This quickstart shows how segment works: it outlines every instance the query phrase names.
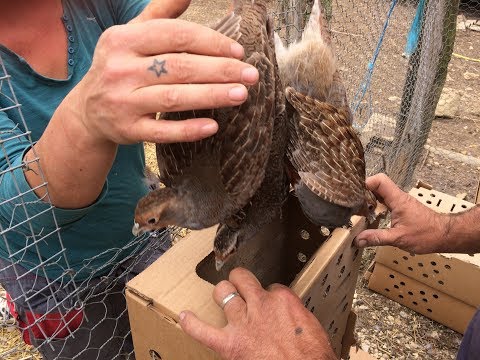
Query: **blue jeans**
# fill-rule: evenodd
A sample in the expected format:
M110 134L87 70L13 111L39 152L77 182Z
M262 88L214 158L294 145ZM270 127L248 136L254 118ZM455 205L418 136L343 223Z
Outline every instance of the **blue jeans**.
M469 324L467 330L464 335L459 351L457 355L457 360L473 360L480 359L480 310L477 310L473 318Z
M52 282L40 276L28 273L25 268L0 258L0 282L10 298L9 307L16 320L25 341L33 346L41 353L43 358L48 360L59 359L77 359L81 360L100 359L135 359L124 292L125 283L146 268L163 254L171 246L170 237L160 239L152 237L146 241L150 242L140 255L117 264L108 276L93 278L81 284L66 285L59 282Z

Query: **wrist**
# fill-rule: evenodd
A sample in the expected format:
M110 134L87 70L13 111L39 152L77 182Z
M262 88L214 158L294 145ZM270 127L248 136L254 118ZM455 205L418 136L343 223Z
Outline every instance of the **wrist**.
M480 252L480 224L478 220L480 217L480 206L477 205L473 208L464 212L447 215L448 219L445 229L445 243L447 247L446 252L467 253L476 253Z

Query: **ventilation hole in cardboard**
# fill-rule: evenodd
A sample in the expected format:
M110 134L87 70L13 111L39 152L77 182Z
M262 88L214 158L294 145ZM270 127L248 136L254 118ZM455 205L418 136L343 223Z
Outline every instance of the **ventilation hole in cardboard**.
M353 259L354 261L357 257L359 252L359 249L356 249L355 253L354 254Z
M456 205L454 204L453 204L450 210L450 212L453 212Z
M439 199L439 200L436 206L439 207L442 201L442 199Z
M326 288L324 293L323 296L325 299L328 295L331 287L332 286L328 285L327 288Z
M405 297L402 295L398 295L399 298L403 299Z
M443 267L445 267L445 269L450 270L451 268L451 266L447 264Z
M413 296L413 292L412 291L408 291L408 294L412 296Z
M468 256L473 257L476 255L474 254L468 254Z
M348 306L348 303L345 303L342 309L342 312L345 312Z
M306 263L307 261L307 257L304 253L300 252L297 255L297 259L302 263Z
M388 276L392 279L393 279L396 277L392 274L391 274Z
M399 289L399 286L398 285L394 285L394 288Z
M156 351L151 349L149 352L150 356L151 359L154 360L161 360L162 358Z
M406 256L401 257L405 260L408 260L408 257Z
M312 314L315 310L315 306L312 306L310 310L310 311Z
M414 303L412 304L416 306L419 304L415 301L411 302Z
M427 307L427 311L431 313L432 311L432 309L428 308Z
M422 193L418 193L419 198L420 197L423 197L423 194Z
M422 295L425 295L425 291L420 291L421 296Z
M343 258L343 254L341 254L337 260L336 266L337 265L338 266Z
M311 296L310 298L309 296L305 303L305 307L309 307L308 306L311 300Z
M439 270L435 269L433 271L435 274L439 274Z
M423 276L424 278L428 278L429 277L428 274L424 273Z
M430 205L431 204L433 203L429 200L427 200L426 203Z
M338 331L338 328L335 328L333 332L334 337L337 333Z
M393 263L397 265L400 263L396 260L394 260Z
M349 272L346 276L346 278L349 278L351 276L351 272Z
M408 267L409 272L410 271L413 271L413 268L412 267Z
M460 206L464 209L468 208L467 207L467 206L463 204L463 205Z
M412 257L415 257L415 254L414 253L410 253L408 254Z
M328 278L328 273L327 273L322 280L321 286L324 286Z
M426 303L429 301L425 298L422 298L422 301Z
M329 330L330 331L333 327L335 323L335 322L333 319L329 325L328 331Z
M440 297L436 294L431 295L433 296L433 298L437 299Z
M386 292L390 292L390 289L386 288L385 289Z
M308 231L302 229L301 231L300 229L300 237L304 240L308 240L310 239L310 235Z
M432 266L436 266L437 265L435 261L431 261L431 264Z
M340 278L343 274L345 271L345 265L343 266L342 267L338 276Z
M440 281L437 282L441 285L444 285L444 282L440 280Z
M418 265L419 267L423 267L424 266L423 263L419 262Z
M429 195L432 197L436 197L436 195L432 193Z
M400 284L400 285L405 286L406 285L405 282L401 281Z

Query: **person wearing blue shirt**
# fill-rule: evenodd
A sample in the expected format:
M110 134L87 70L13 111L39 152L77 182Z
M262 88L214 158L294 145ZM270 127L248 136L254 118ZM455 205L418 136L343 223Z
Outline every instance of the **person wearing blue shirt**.
M204 26L176 19L190 4L187 0L83 0L5 1L0 6L0 55L22 111L10 105L11 97L1 96L7 91L4 78L0 83L0 220L3 241L0 241L0 281L9 295L9 308L17 319L26 341L38 347L44 358L113 358L119 355L133 357L122 286L111 288L99 279L111 275L116 265L136 256L142 247L129 247L135 204L148 191L144 181L144 157L142 141L161 143L199 140L212 135L219 129L214 119L201 118L175 122L156 120L155 113L240 105L247 97L246 86L258 81L258 70L242 61L243 49L238 43ZM90 292L85 305L80 298L71 296L79 285ZM46 238L59 230L62 242Z

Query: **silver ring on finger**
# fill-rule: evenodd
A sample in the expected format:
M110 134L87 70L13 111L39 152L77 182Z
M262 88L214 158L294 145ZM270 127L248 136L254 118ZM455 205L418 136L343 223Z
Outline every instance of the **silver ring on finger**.
M234 298L238 296L239 297L241 297L239 293L237 292L233 292L224 297L221 304L221 308L224 309L227 303L233 299Z

